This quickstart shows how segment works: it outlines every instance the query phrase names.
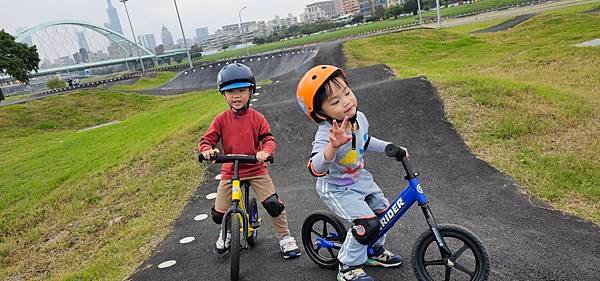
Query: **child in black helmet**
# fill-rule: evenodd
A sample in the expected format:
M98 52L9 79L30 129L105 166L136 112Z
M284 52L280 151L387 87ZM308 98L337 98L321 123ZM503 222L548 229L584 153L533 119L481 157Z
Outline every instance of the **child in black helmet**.
M207 160L216 153L214 147L220 141L225 154L238 154L255 155L259 163L253 164L240 164L239 169L240 179L249 181L258 198L271 217L273 228L279 241L280 251L285 259L294 258L300 256L300 252L294 238L290 235L285 208L283 203L275 192L275 188L269 175L265 160L274 153L276 146L275 138L271 135L269 123L262 114L249 107L249 101L255 89L256 83L255 78L249 67L239 63L234 63L223 67L218 74L217 80L219 90L223 95L230 108L218 115L207 130L198 145L198 150ZM234 166L230 163L226 163L221 166L221 180L217 190L215 204L211 210L212 218L217 224L221 224L224 214L231 205L231 181ZM214 249L218 253L225 253L230 239L229 233L226 238L220 233Z

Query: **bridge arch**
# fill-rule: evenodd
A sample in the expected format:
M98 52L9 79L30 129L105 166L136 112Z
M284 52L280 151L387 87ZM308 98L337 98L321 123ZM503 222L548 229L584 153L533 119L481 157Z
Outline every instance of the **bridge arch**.
M74 20L58 20L60 21L55 21L44 23L24 29L19 32L15 35L16 41L22 43L30 36L34 33L49 27L60 25L73 25L89 29L94 31L102 35L108 39L112 42L118 44L123 41L125 41L135 46L143 51L143 56L149 55L150 56L155 56L152 52L146 48L138 44L136 45L135 43L124 36L114 31L107 28L90 23L82 21Z

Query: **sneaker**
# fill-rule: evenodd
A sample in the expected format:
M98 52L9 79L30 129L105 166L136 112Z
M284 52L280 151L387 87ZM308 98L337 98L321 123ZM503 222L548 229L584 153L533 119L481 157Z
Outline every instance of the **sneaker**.
M369 256L365 264L371 266L394 267L402 265L402 257L398 255L395 255L382 246L377 248L373 254L374 255Z
M231 238L231 233L229 232L227 232L226 239L223 239L221 230L220 232L219 230L219 237L215 244L215 250L214 248L215 253L220 254L222 254L228 251L230 246Z
M347 266L340 263L339 271L338 272L337 277L337 281L374 281L374 279L366 274L362 268L363 267L357 266Z
M294 238L288 235L287 235L283 237L282 237L279 242L280 250L282 254L284 259L292 259L300 256L301 254Z

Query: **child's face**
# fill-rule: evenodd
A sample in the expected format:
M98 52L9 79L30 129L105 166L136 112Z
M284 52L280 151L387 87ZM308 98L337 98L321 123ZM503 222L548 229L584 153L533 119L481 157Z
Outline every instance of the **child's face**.
M247 103L250 97L250 88L237 88L239 89L234 89L225 91L224 95L227 102L231 107L237 111L243 108Z
M322 111L327 115L332 118L339 120L343 120L346 116L350 118L356 114L357 106L357 100L351 89L347 85L340 77L333 78L337 83L329 82L330 90L328 96L322 106Z

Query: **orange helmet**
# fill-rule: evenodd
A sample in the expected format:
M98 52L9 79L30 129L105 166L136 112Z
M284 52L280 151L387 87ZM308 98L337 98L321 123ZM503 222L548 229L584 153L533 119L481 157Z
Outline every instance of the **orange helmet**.
M312 68L304 74L298 85L296 93L298 103L303 112L311 119L318 123L324 120L320 119L314 113L314 98L318 90L325 82L330 77L337 71L341 71L345 79L345 75L341 69L332 65L319 65Z

